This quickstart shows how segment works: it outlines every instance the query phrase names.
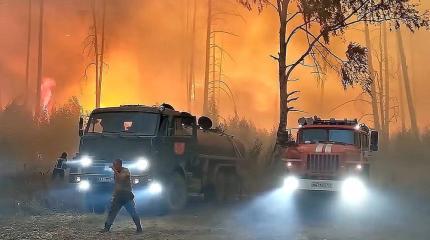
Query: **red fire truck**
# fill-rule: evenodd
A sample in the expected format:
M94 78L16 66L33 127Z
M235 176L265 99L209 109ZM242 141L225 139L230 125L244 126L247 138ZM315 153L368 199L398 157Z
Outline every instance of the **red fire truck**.
M311 118L303 118L299 119L299 125L296 138L290 141L281 153L281 158L286 174L283 184L283 189L290 193L298 190L321 191L329 191L340 192L343 197L353 200L358 200L366 196L367 188L366 183L369 176L371 165L371 156L373 152L378 150L378 132L370 129L365 124L361 124L356 120L342 120L332 119L324 120L317 117Z

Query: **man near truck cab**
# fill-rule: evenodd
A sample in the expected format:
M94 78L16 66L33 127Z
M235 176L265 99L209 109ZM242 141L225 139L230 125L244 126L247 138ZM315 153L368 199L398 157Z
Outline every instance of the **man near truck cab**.
M52 179L54 180L58 178L61 180L64 180L65 172L65 171L67 167L66 162L67 164L67 153L65 152L63 152L59 158L58 157L57 162L53 170L52 175Z
M142 232L142 228L139 216L136 212L134 198L132 191L131 183L130 178L130 173L128 169L122 166L122 160L116 159L113 163L112 169L114 173L114 177L115 183L111 204L104 228L100 232L108 232L110 229L120 209L124 206L127 211L131 216L136 226L136 232L138 233Z

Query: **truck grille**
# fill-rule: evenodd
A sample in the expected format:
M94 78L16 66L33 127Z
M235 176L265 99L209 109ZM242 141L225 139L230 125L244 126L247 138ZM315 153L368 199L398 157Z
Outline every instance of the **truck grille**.
M339 168L339 155L319 154L308 154L307 157L307 170L313 173L333 174L337 172Z

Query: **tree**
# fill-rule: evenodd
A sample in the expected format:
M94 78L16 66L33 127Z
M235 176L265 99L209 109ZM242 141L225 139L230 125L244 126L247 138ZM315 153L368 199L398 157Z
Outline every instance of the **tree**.
M87 72L90 67L94 66L95 70L95 87L96 91L95 102L95 107L99 109L101 101L102 86L104 66L107 64L104 62L105 42L105 30L106 8L106 0L102 0L102 10L101 29L101 33L99 33L99 27L98 22L99 16L97 10L97 0L91 0L91 10L92 24L90 27L90 31L89 35L85 38L84 43L84 53L88 48L88 56L93 55L93 62L89 63L85 68L84 75L85 80L88 77Z
M413 100L409 77L408 72L408 67L406 62L406 58L404 49L402 37L400 29L396 30L396 35L398 43L399 54L402 72L402 76L404 83L405 93L410 117L412 134L417 138L419 137L419 133L416 114L415 108Z
M27 106L28 101L29 89L29 81L30 61L30 55L31 39L32 19L31 15L32 7L32 0L28 0L28 21L27 25L28 29L27 30L27 42L26 57L26 61L25 84L25 103Z
M203 111L203 115L208 115L209 111L209 83L210 53L211 48L210 47L211 41L212 13L212 0L208 0L207 24L206 33L206 45L205 50L206 48L205 59L205 65L204 86L204 94Z
M305 61L311 61L318 75L322 69L319 61L325 61L334 69L329 58L338 62L341 66L338 70L342 77L350 77L343 80L343 84L357 83L367 87L369 78L361 82L363 74L357 74L359 78L347 71L353 67L365 67L360 63L352 63L346 62L334 54L328 47L331 37L342 35L349 27L361 23L376 24L387 21L395 28L399 28L402 23L412 30L417 28L429 26L428 12L421 13L416 9L417 5L407 0L378 1L372 0L237 0L249 10L255 8L260 12L267 8L272 8L279 16L279 51L277 56L272 56L278 63L278 78L280 94L280 116L277 134L277 146L289 138L286 132L288 113L299 110L290 104L299 99L296 95L300 91L288 89L288 84L292 79L293 72L300 66L309 66ZM307 45L298 57L291 59L287 59L287 52L293 41L301 35L306 37ZM363 60L357 54L367 53L355 45L350 45L348 50L352 60L358 59Z
M384 99L385 104L384 119L385 117L384 132L385 136L384 137L386 141L388 141L390 136L390 112L390 71L389 67L388 46L388 40L387 27L385 21L382 26L383 30L383 46L384 58L383 56L385 68L384 74L385 78L385 101Z
M372 106L373 118L374 126L376 130L380 131L381 129L380 125L381 125L379 114L376 85L376 80L375 71L373 67L373 63L372 48L370 34L369 27L367 23L365 23L365 38L366 46L369 51L368 52L368 60L369 72L371 80L371 91L370 93Z
M41 88L43 73L43 29L44 23L43 25L44 13L44 0L40 0L39 17L39 34L38 61L38 66L36 90L35 112L35 120L39 120L42 109L41 102Z

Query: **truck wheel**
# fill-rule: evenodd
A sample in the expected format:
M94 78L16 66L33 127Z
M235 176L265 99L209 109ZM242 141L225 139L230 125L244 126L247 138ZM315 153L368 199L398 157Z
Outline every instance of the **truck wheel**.
M225 172L224 191L224 200L229 201L233 200L239 195L240 189L239 191L240 186L239 185L239 181L235 171L231 170L229 170Z
M217 174L216 176L215 185L215 193L216 201L219 202L223 202L226 198L226 181L226 174L224 171L220 170Z
M180 210L184 208L187 202L188 198L187 186L185 180L182 176L177 173L175 173L169 185L168 190L166 193L166 202L168 210L175 211Z

